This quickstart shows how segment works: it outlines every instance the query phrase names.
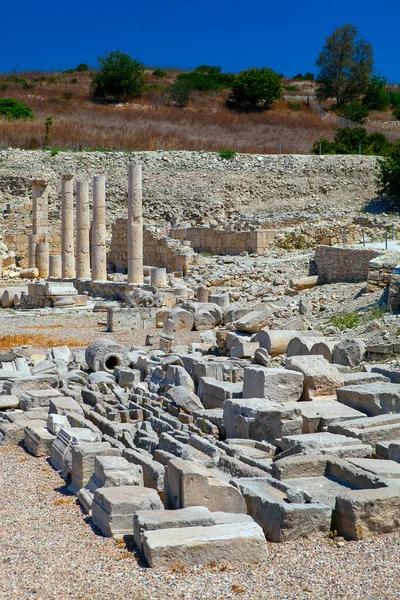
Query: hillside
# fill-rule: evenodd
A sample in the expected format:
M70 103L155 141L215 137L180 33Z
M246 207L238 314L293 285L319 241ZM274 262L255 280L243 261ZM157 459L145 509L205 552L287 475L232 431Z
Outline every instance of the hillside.
M310 153L313 142L322 137L332 140L337 127L335 123L325 121L317 115L303 102L277 101L271 110L260 113L235 112L227 108L225 104L229 91L211 92L194 92L188 106L183 108L167 105L165 89L176 78L177 72L170 72L163 78L155 77L149 70L146 74L146 90L139 99L129 103L116 105L95 103L90 100L90 72L54 73L24 73L0 76L0 98L10 97L25 103L32 109L37 117L31 121L7 121L0 118L0 145L28 149L36 149L45 144L45 121L50 115L53 119L50 134L50 147L55 148L75 149L79 148L117 150L196 150L215 151L226 148L248 153L290 153L305 154ZM305 93L299 84L299 94ZM292 82L284 81L285 85Z

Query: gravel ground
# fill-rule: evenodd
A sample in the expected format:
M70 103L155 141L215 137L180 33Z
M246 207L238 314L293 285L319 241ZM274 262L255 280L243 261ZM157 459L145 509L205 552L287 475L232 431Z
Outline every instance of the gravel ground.
M150 329L143 331L121 332L106 333L106 313L75 312L39 314L35 315L25 315L21 312L15 314L7 310L0 310L0 350L7 350L11 348L26 345L47 350L54 346L67 345L71 348L84 348L96 339L103 338L113 339L123 344L129 349L133 347L137 348L144 347L147 333L153 334L155 338L154 348L158 348L160 329ZM200 342L200 332L180 332L176 342L180 344L188 344L192 342Z
M398 533L379 536L360 542L351 542L340 548L327 540L298 541L282 544L268 544L268 559L256 565L239 567L207 565L196 569L153 570L144 568L137 556L121 544L102 537L93 530L89 518L83 515L74 498L66 493L63 481L44 459L31 457L22 448L0 449L0 560L2 564L0 579L0 599L5 600L21 600L33 598L40 600L116 600L213 599L244 598L272 600L326 599L395 600L400 597L400 577L398 569L398 557L400 550L400 538Z

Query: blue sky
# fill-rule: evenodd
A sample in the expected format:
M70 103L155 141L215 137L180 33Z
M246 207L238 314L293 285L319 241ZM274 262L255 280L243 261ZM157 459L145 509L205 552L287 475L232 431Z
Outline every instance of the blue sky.
M310 2L297 0L249 2L236 0L201 0L196 2L179 0L113 0L69 0L35 0L20 0L15 4L3 0L0 12L0 71L23 70L55 70L71 68L82 62L95 66L99 55L114 50L121 50L149 65L193 68L201 64L221 65L225 71L236 72L251 67L267 66L290 77L299 72L315 71L314 63L328 35L339 25L350 23L359 27L361 37L372 43L375 54L376 71L382 73L391 81L400 82L400 55L399 32L400 2L392 0L378 2L370 0L337 0L333 2Z

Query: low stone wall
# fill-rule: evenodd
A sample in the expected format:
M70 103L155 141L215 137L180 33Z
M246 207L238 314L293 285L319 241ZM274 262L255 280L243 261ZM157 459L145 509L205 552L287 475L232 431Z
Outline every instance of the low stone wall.
M393 253L387 253L377 257L370 261L368 271L367 288L367 292L374 292L384 288L388 287L391 279L391 275L393 270L400 261L400 254L392 252Z
M343 282L347 282L366 281L368 278L369 262L381 254L378 250L344 248L325 246L319 246L315 252L315 262L317 267L318 279L319 284Z
M391 275L390 281L388 302L391 307L394 311L400 311L400 265L394 269Z
M266 249L274 239L276 230L231 231L227 231L210 227L189 227L187 228L173 228L169 230L169 236L175 240L190 241L192 248L196 251L202 251L209 252L213 254L240 254L241 252L258 253Z
M144 263L151 266L164 267L170 272L179 271L186 273L189 267L194 262L194 253L190 245L172 239L145 226L143 236L143 243ZM108 257L109 271L126 272L127 266L127 220L124 218L119 218L112 224L110 251Z

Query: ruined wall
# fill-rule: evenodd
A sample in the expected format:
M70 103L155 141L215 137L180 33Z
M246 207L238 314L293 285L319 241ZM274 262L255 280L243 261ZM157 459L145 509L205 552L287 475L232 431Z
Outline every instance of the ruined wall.
M144 263L150 266L165 267L169 272L176 271L182 271L185 273L194 259L194 253L190 245L184 244L180 241L172 239L145 226L144 228L143 243ZM111 239L110 250L108 256L109 269L121 272L126 272L127 264L127 220L124 218L119 218L113 224L111 230Z
M367 249L360 249L342 248L326 246L319 246L315 252L315 261L317 266L318 280L319 284L343 282L347 282L366 281L368 277L369 262L373 259L381 254L381 252Z
M192 248L196 251L206 251L215 254L240 254L241 252L258 253L266 249L275 236L275 230L235 231L227 231L210 227L191 227L187 228L173 228L169 230L169 236L174 239L185 241L190 241Z
M367 292L373 292L388 287L391 280L392 271L400 261L400 254L395 252L386 253L379 256L370 261L369 265L367 285Z

